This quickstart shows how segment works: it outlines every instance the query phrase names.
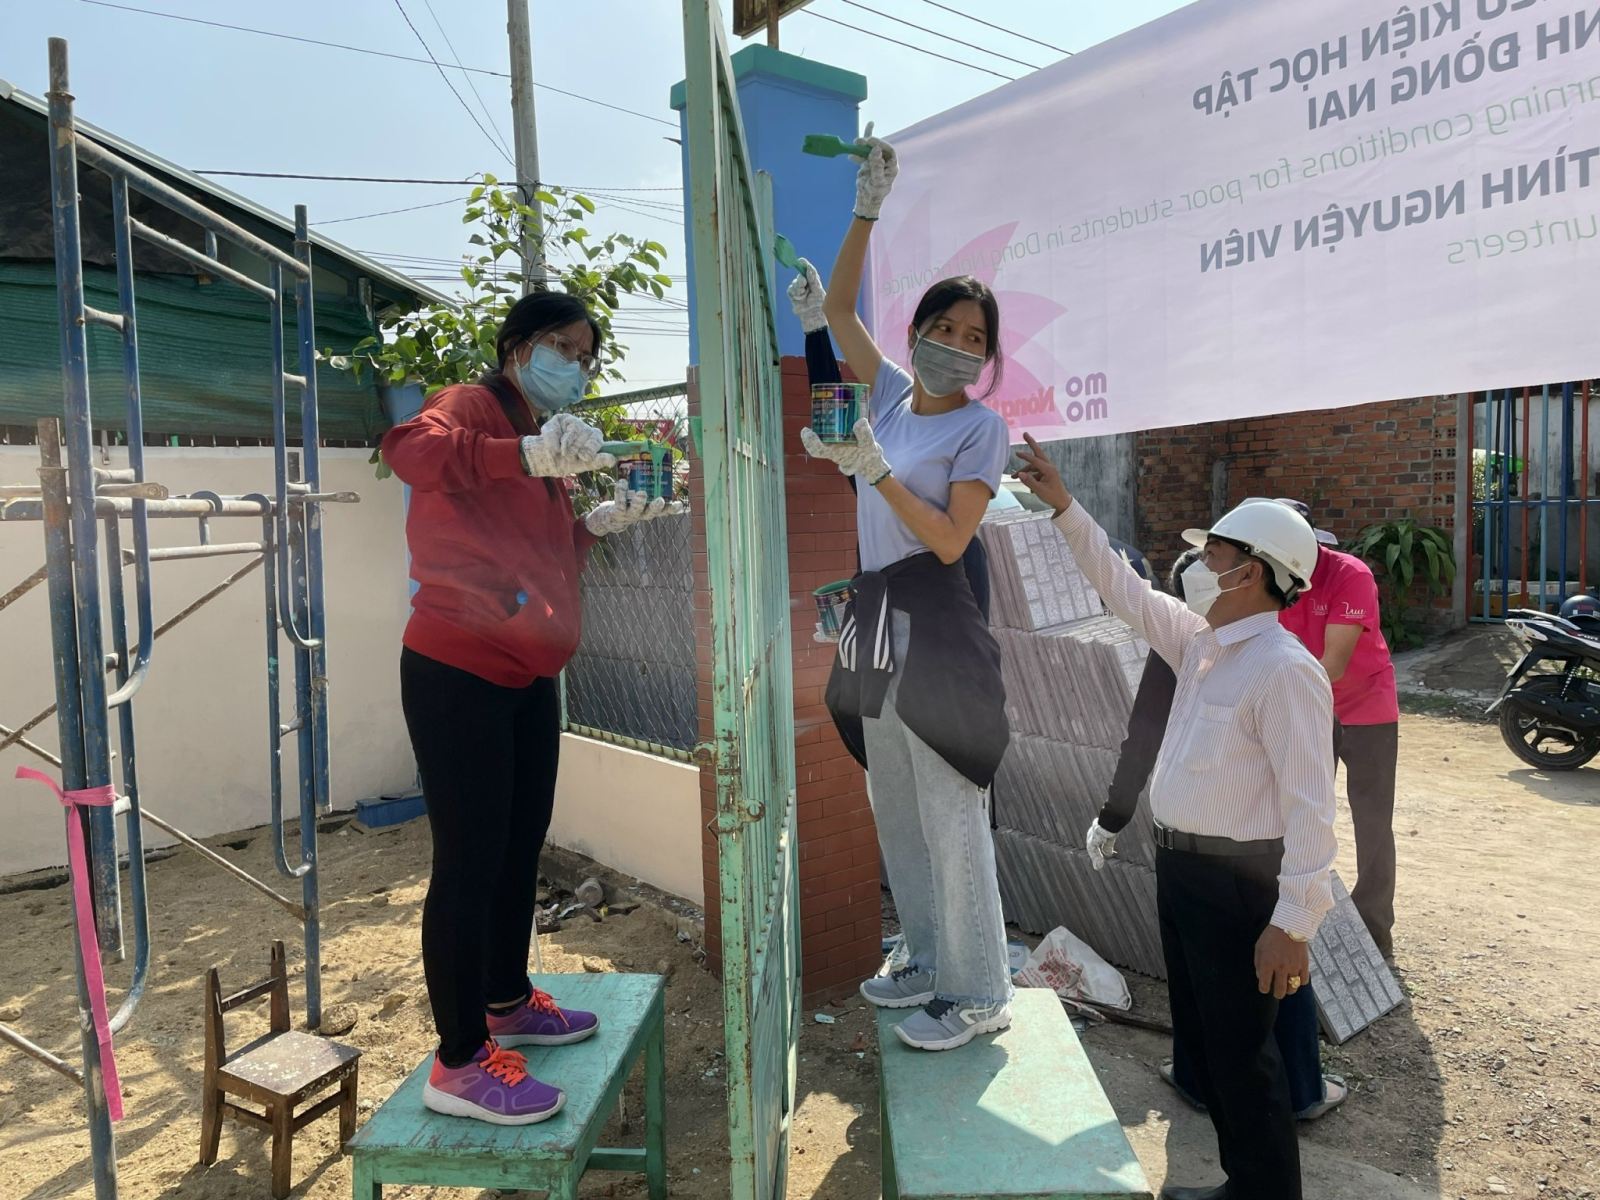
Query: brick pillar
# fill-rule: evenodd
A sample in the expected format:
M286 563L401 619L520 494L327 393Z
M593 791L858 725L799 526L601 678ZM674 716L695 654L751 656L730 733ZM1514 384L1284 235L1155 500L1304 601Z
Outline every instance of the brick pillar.
M845 995L879 966L881 930L879 851L862 772L840 742L823 702L834 647L813 642L815 616L812 589L855 573L854 495L835 467L809 459L800 447L799 430L810 421L809 386L803 357L785 357L782 362L788 543L792 620L802 939L802 989L808 1003ZM691 492L695 499L695 592L700 740L711 741L710 660L710 596L707 587L701 479L698 460L692 465ZM715 834L708 829L703 838L703 864L707 909L707 950L715 969L720 969L719 883ZM716 813L714 774L701 768L702 815L708 825ZM691 397L692 411L698 413L698 397Z

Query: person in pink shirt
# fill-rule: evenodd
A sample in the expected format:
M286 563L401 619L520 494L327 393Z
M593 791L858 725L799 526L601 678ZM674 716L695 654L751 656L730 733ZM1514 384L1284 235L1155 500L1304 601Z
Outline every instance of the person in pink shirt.
M1396 856L1393 822L1398 746L1399 711L1394 667L1379 624L1378 590L1372 570L1362 559L1335 549L1337 538L1318 528L1319 554L1310 589L1302 602L1280 612L1280 623L1300 639L1325 668L1333 687L1335 755L1344 763L1356 846L1358 879L1351 898L1386 961L1392 957ZM1295 510L1310 522L1310 508L1301 501L1280 498L1279 502Z

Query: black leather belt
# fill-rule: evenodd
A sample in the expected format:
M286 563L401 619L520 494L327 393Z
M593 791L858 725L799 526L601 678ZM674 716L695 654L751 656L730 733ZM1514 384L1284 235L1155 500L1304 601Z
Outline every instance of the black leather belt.
M1263 855L1282 852L1284 843L1282 838L1241 841L1219 836L1193 834L1175 830L1154 822L1153 831L1155 844L1162 849L1205 855L1237 857Z

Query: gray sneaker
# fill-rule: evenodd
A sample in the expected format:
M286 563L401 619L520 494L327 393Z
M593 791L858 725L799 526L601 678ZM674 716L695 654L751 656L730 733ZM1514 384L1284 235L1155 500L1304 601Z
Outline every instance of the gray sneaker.
M935 998L894 1028L902 1042L913 1048L932 1051L953 1049L965 1044L978 1035L1002 1030L1010 1026L1011 1014L1009 1004L963 1007L951 1000Z
M886 1008L904 1008L921 1006L934 999L934 975L909 965L873 977L863 982L859 989L862 996L875 1006Z

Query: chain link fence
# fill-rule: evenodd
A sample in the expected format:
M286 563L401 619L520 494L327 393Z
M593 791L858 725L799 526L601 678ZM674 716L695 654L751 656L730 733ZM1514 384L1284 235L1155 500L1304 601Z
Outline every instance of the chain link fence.
M696 670L693 610L693 517L686 512L649 521L601 540L592 551L583 578L583 637L564 675L566 727L571 732L686 761L697 740ZM687 455L690 449L686 389L681 385L619 395L585 405L576 411L603 429L608 440L662 442L674 448L674 496L687 501ZM582 503L595 504L607 498L616 473L602 472L586 479Z

